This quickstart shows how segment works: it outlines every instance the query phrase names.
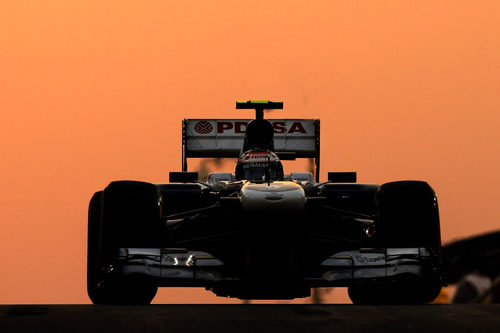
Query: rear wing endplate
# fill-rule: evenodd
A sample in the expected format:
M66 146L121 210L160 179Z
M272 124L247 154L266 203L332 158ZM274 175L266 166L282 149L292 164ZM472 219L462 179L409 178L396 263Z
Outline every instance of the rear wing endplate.
M253 119L184 119L182 123L182 171L187 172L187 158L238 158L242 152L245 131L247 124ZM274 140L275 152L284 157L293 155L297 158L313 158L315 163L315 178L319 183L320 151L320 119L268 119L274 127Z

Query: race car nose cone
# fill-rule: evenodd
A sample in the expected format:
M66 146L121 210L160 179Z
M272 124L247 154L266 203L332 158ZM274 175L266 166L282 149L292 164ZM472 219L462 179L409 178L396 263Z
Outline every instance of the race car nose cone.
M295 183L286 181L278 181L270 184L264 183L248 183L243 186L239 195L242 208L248 211L260 211L285 212L297 212L303 210L306 202L305 193L301 186Z

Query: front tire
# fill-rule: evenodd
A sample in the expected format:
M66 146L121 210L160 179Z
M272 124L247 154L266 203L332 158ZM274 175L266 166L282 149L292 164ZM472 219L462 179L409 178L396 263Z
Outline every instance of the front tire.
M155 185L143 182L127 181L112 182L104 191L96 192L89 203L87 288L89 296L94 304L149 304L156 294L158 285L151 277L141 275L129 276L124 277L116 274L110 274L117 248L148 247L160 247L161 195Z
M435 192L426 182L418 181L399 181L383 184L376 193L375 197L376 219L375 225L377 234L377 239L383 247L423 247L435 249L440 252L441 247L440 226L437 199Z
M439 215L436 195L434 191L426 182L416 181L399 181L384 184L377 191L375 197L376 218L375 222L377 247L384 248L428 248L433 253L432 266L440 265L441 245ZM354 304L416 304L430 302L436 298L441 288L441 281L436 272L426 272L422 277L410 274L398 276L393 282L384 284L360 284L349 287L348 293Z

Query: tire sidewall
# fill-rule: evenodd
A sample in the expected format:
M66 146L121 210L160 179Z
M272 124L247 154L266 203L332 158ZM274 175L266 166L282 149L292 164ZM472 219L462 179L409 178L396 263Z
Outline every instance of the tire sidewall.
M89 296L94 304L149 304L156 294L158 286L156 281L149 277L140 275L123 277L119 275L106 276L104 272L106 268L114 263L117 248L152 248L161 246L162 197L156 186L149 183L133 181L117 181L109 184L104 191L97 192L92 198L89 205L88 256L87 287Z

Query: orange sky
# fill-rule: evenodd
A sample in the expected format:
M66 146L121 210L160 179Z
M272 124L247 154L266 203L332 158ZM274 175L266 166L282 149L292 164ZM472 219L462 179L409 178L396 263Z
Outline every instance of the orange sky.
M90 196L112 180L125 179L166 182L169 171L181 169L180 126L183 117L250 117L253 112L233 109L235 99L279 99L285 101L285 110L273 113L272 117L321 118L322 133L322 180L328 171L357 171L360 182L376 183L404 179L427 179L439 195L443 241L499 228L500 148L500 1L326 1L292 1L49 1L1 0L0 5L0 224L0 303L88 303L85 286L87 207ZM188 301L202 302L226 301L197 290L188 290ZM184 294L166 289L160 292L158 302L185 302Z

